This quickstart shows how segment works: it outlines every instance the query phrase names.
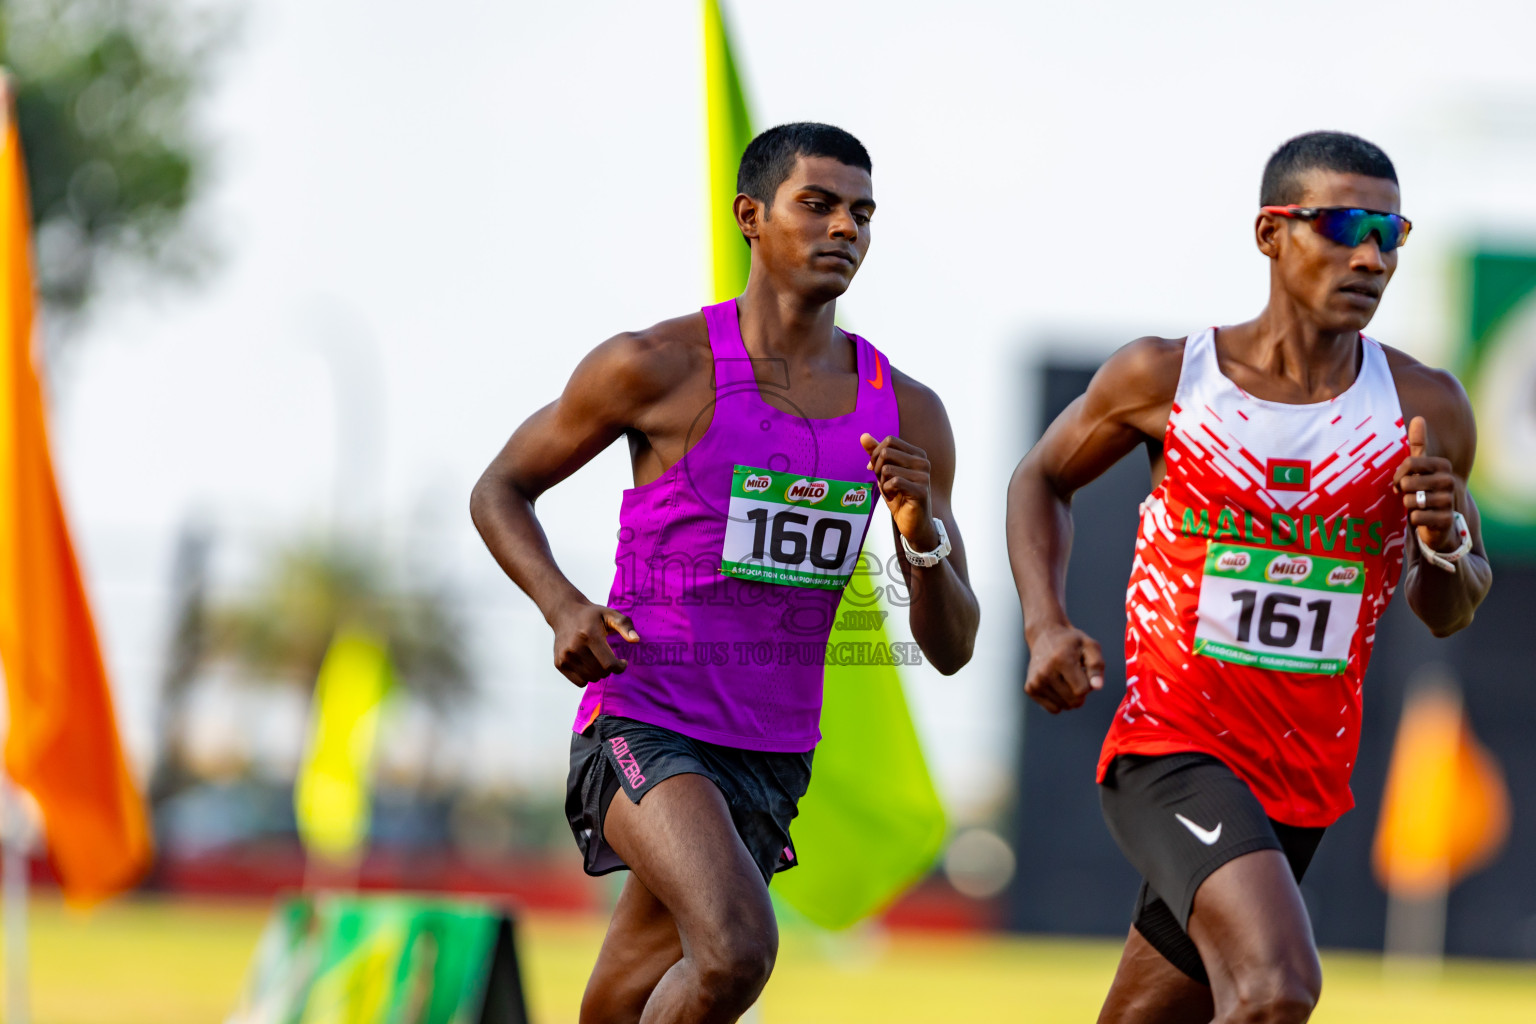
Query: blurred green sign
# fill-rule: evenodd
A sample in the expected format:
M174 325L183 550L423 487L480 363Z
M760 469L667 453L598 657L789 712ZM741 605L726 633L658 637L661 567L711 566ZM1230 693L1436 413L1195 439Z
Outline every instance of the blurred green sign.
M279 903L258 946L245 994L228 1024L512 1024L527 1024L510 919L500 910L482 904L392 896L358 897L353 896L292 897Z
M1485 541L1490 551L1509 557L1536 557L1536 473L1531 472L1531 454L1536 451L1536 252L1482 251L1470 256L1467 275L1467 336L1457 370L1467 388L1478 419L1478 454L1471 484L1482 516Z

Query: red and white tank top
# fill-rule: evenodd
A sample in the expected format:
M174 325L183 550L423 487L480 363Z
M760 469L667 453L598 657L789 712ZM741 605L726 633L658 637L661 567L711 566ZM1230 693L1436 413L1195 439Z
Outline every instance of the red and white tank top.
M1348 783L1359 745L1364 677L1379 619L1398 583L1404 555L1407 517L1391 481L1407 450L1404 420L1385 353L1378 343L1362 335L1363 360L1354 385L1328 402L1299 405L1267 401L1247 394L1220 371L1213 328L1189 337L1165 438L1166 477L1141 505L1141 521L1127 594L1126 693L1101 751L1099 780L1116 755L1201 751L1217 757L1248 783L1271 819L1304 828L1329 825L1354 805Z

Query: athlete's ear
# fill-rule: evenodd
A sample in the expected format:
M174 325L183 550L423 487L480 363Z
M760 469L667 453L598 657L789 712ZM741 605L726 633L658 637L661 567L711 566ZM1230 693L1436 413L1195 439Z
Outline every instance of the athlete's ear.
M1255 226L1256 244L1261 253L1272 259L1277 259L1279 255L1279 233L1281 229L1281 217L1261 212L1258 216Z
M736 196L734 203L734 212L739 227L744 237L750 239L758 237L761 221L766 219L766 210L760 202L743 193Z

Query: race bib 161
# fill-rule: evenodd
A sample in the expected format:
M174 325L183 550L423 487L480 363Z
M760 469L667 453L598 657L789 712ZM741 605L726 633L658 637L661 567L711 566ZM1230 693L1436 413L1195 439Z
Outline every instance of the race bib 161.
M1357 625L1364 588L1364 567L1360 562L1306 554L1277 552L1272 549L1210 542L1200 592L1194 653L1267 670L1334 675L1344 672Z

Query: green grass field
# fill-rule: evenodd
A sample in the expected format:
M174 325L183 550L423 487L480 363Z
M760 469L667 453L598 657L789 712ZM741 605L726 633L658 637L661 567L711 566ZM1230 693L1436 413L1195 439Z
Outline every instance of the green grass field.
M1092 1021L1117 959L1116 944L1092 941L862 932L836 937L790 929L784 936L778 967L761 1003L761 1024L910 1024L956 1021L1028 1022L1032 1024ZM32 998L35 1024L218 1024L233 1004L267 910L257 905L124 901L82 916L46 900L34 903L31 916ZM1324 955L1325 990L1317 1024L1529 1024L1536 1019L1536 966L1453 962L1442 971L1384 970L1379 958L1349 954ZM574 1024L581 990L603 931L600 919L536 916L520 922L523 969L535 1024Z

